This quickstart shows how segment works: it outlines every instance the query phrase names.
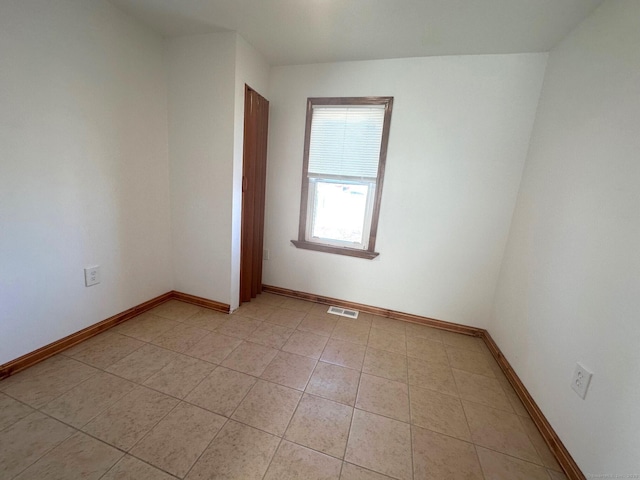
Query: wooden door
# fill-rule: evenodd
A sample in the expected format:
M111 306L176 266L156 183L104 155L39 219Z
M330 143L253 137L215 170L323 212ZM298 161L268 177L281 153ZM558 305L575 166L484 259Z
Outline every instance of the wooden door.
M241 247L240 293L240 303L249 301L262 291L262 271L266 182L266 165L269 101L245 84L243 172L243 181Z

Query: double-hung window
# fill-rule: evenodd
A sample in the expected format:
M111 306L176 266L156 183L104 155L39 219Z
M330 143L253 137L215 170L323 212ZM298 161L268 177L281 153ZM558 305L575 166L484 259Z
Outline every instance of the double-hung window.
M300 218L298 240L293 242L297 247L372 259L376 257L375 247L393 97L341 97L337 98L308 98L307 110Z

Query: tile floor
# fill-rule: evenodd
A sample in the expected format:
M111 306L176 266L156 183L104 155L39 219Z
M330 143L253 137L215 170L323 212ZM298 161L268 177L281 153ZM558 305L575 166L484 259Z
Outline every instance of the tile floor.
M0 478L5 479L261 479L331 479L354 480L413 479L556 480L566 478L515 394L481 340L367 314L354 321L326 314L326 306L264 293L230 316L172 300L0 383Z

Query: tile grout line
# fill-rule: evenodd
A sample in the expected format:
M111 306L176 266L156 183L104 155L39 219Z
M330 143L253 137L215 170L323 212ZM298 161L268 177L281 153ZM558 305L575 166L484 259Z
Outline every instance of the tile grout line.
M40 410L47 405L52 402L93 378L97 376L101 372L121 378L131 383L136 386L152 389L150 390L159 391L147 386L143 383L156 374L151 375L140 383L122 377L117 374L105 370L128 356L136 352L142 348L146 345L152 345L167 351L199 360L215 366L211 372L201 380L198 383L190 392L196 388L207 378L211 375L211 373L222 365L218 364L204 360L200 358L191 356L191 355L174 350L168 349L165 347L151 343L151 341L141 340L139 338L133 337L124 333L117 332L113 332L113 334L117 334L132 338L142 342L143 344L131 352L112 364L104 368L94 366L86 363L71 356L65 355L64 352L60 352L67 358L88 366L97 370L96 372L86 379L74 385L59 395L52 399L48 402L42 407L37 409L33 409L30 405L26 404L20 400L13 397L5 392L3 392L4 394L20 403L53 419L61 423L70 427L74 432L71 436L66 438L61 442L46 452L35 461L26 468L29 468L43 457L48 454L53 450L66 441L72 436L79 432L90 437L95 439L100 442L118 450L124 453L123 455L107 472L114 466L123 458L128 454L134 458L138 458L128 452L132 449L147 437L157 426L163 420L182 403L184 403L188 405L192 405L198 408L203 408L186 401L185 399L176 397L172 395L161 392L160 393L167 396L175 399L178 401L176 405L151 427L151 429L129 449L126 451L107 443L102 440L91 435L83 431L78 428L68 424ZM319 335L327 339L319 358L314 358L315 364L312 373L306 383L305 387L301 391L297 389L292 389L296 391L301 392L300 398L292 415L289 420L285 429L278 445L276 448L276 453L278 449L279 449L283 439L297 411L298 411L299 405L304 395L309 395L316 396L320 398L324 398L317 395L312 394L306 392L310 380L319 362L322 361L321 358L325 351L329 342L332 338L333 333L338 323L336 322L329 337L325 337L324 335ZM232 416L235 412L239 406L245 399L249 392L255 387L255 383L249 391L248 391L240 402L236 407L230 417L227 417L222 425L216 434L190 468L188 473L190 472L194 465L198 462L200 458L211 444L218 436L220 432L228 423ZM364 361L366 358L366 353L368 348L368 344L371 337L371 332L374 327L372 324L369 328L367 336L367 344L365 347L365 356L363 359L363 363L361 366L360 370L358 370L348 367L341 366L341 367L350 369L359 372L358 381L358 388L356 394L356 402L358 397L360 388L360 383L362 376L362 370L364 367ZM168 317L159 317L178 322L176 323L181 324L174 327L177 328L181 325L187 327L200 328L183 321L194 316L198 314L198 312L196 312L181 321L167 318ZM411 417L410 387L408 375L408 360L407 362L407 383L406 383L409 394L410 419L409 421L410 431L412 432L413 425ZM127 393L117 398L112 404L101 411L94 416L87 422L83 425L86 425L102 413L110 408L114 404L121 400L121 399L128 394ZM346 455L346 449L348 446L348 442L351 436L351 431L356 408L349 405L347 405L353 409L352 414L351 421L349 429L349 434L347 439L347 443L345 447L345 451L344 458ZM542 464L538 465L532 462L511 455L495 451L498 453L534 465L538 466L546 469L547 467ZM303 322L305 318L312 314L310 312L300 312L304 314L303 319L296 327L291 330L296 331L300 331L304 332L306 330L298 330L298 326ZM225 335L217 332L217 329L212 331L207 329L202 329L207 331L207 336L213 333L220 335ZM253 375L249 375L256 378L256 384L258 379L267 382L273 383L280 386L277 382L271 382L255 376ZM241 424L245 425L251 428L256 428L257 430L264 431L260 429L236 420L233 420ZM413 465L413 450L412 439L413 435L410 433L411 436L411 445L412 467ZM346 461L343 457L340 470L342 473L342 469ZM162 469L143 460L139 459L141 461L156 468ZM359 345L359 344L352 342L348 340L339 340L341 341L345 341L350 344ZM234 347L225 357L225 359L234 351L237 347ZM408 340L406 336L406 329L405 331L405 349L407 346ZM273 460L273 456L270 462L265 472L265 476ZM6 427L3 431L21 420L21 419ZM458 347L454 345L453 348L459 348L463 350L468 350L470 349ZM339 404L343 404L341 402L331 399L327 400L333 401ZM311 448L301 445L296 442L290 442L299 445L305 448ZM522 427L522 421L518 415L519 423ZM77 355L87 349L83 349L76 353ZM473 444L476 451L476 457L477 455L477 445ZM484 406L488 408L494 408L483 404L478 404ZM504 386L499 382L502 390L504 391ZM445 348L447 352L447 360L449 360L448 350ZM261 324L266 322L262 320L254 319L260 321ZM292 388L285 385L281 385L286 388ZM216 414L207 409L206 409L202 409L204 410ZM278 349L274 348L274 350L282 351L284 350ZM243 339L239 339L242 341L247 341L249 340ZM463 407L463 411L465 414L465 420L466 418L466 414ZM255 330L260 327L258 326L252 331L256 331ZM527 432L527 438L531 439ZM330 362L323 362L329 364L333 364ZM489 377L487 374L486 377L491 378L496 378L494 377ZM287 308L285 307L274 307L277 308ZM404 355L408 359L409 355ZM341 460L337 457L329 456ZM265 432L272 435L274 435L269 432ZM313 451L317 451L318 450L310 449ZM486 355L486 351L482 353ZM240 373L246 374L244 371ZM385 417L385 415L381 415L379 416ZM534 449L537 451L534 444ZM492 449L491 449L487 450L496 451ZM412 470L412 477L413 475L413 468ZM309 332L315 334L315 332ZM445 346L449 346L447 343ZM390 351L386 350L382 349L384 351ZM474 373L473 371L468 373ZM377 377L379 375L373 375ZM513 413L512 411L507 413ZM467 426L468 424L468 418L467 420ZM455 436L450 438L456 438ZM254 342L248 342L251 343L256 343ZM396 352L390 352L393 353L398 353ZM387 378L385 377L379 377L382 378ZM471 349L472 351L476 350ZM455 383L455 377L454 380ZM274 455L275 458L275 452Z
M406 324L405 326L405 348L406 356L407 394L407 398L409 410L409 440L411 463L411 478L414 479L415 475L415 464L413 442L413 421L411 403L411 395L409 381L408 341L406 331Z

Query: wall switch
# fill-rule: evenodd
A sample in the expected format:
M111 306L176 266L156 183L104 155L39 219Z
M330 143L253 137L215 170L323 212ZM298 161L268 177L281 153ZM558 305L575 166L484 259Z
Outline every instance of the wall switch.
M573 376L572 381L571 387L580 397L584 399L586 395L587 390L591 380L592 373L579 363L577 363Z
M85 286L89 287L90 286L95 285L100 283L100 266L96 265L96 266L89 267L84 269L85 279Z
M268 249L264 249L263 252L263 260L269 260L270 258L270 253Z

